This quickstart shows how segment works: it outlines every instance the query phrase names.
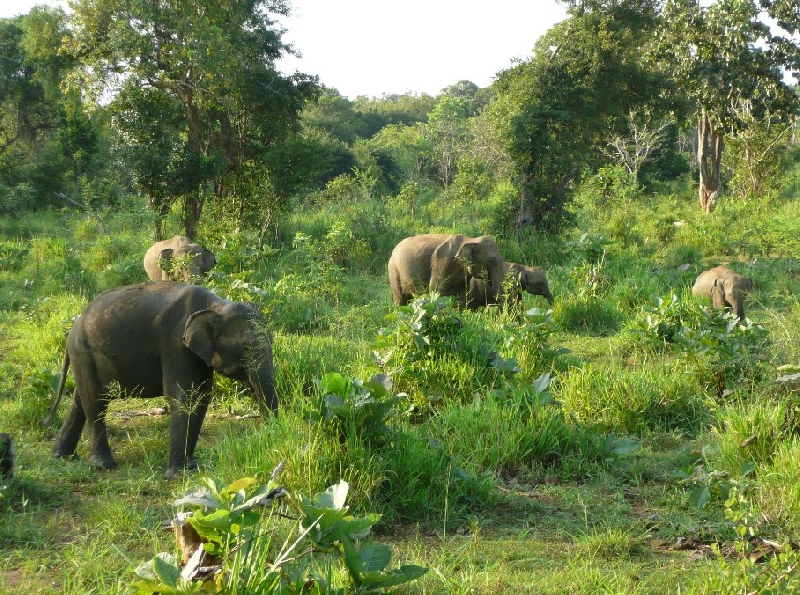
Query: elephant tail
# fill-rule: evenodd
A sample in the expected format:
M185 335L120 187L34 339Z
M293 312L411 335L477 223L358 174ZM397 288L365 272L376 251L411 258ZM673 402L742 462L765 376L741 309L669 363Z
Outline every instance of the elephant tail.
M65 347L64 359L58 385L56 398L47 417L41 422L42 427L49 428L52 424L64 391L66 379L70 364L69 353Z

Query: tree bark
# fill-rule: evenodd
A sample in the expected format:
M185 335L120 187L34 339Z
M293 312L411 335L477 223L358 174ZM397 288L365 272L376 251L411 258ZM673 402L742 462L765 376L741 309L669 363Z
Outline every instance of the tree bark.
M520 203L516 225L518 231L522 228L532 225L534 221L533 211L528 191L528 185L530 178L530 174L526 172L523 174L520 186Z
M698 150L697 154L699 174L699 197L701 209L706 212L712 212L721 194L721 164L724 145L724 137L721 131L715 130L705 109L704 108L698 122Z

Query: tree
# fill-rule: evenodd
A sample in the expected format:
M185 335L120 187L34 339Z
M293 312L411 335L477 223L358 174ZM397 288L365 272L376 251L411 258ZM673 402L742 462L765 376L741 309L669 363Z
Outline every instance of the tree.
M642 60L641 50L654 26L655 14L651 2L587 2L570 9L570 18L555 26L537 41L532 58L501 73L494 85L498 97L487 109L487 115L501 131L520 195L517 223L518 227L532 225L557 229L568 218L569 184L581 170L597 168L605 158L602 151L609 130L624 129L627 114L638 107L653 104L661 89L661 83L647 69Z
M70 35L67 16L61 8L34 7L26 16L0 20L0 185L5 187L1 192L15 209L33 208L54 204L62 204L65 196L74 202L85 199L98 184L103 164L97 157L101 143L99 127L87 110L79 92L66 89L62 84L76 65L74 58L60 51L62 40Z
M455 168L459 155L464 151L468 141L469 130L468 125L469 117L474 114L473 102L471 98L454 95L441 95L430 114L426 130L434 158L438 166L440 178L446 191L455 174Z
M620 134L614 135L608 143L607 152L624 166L632 178L634 184L638 183L640 169L650 156L662 146L667 136L667 129L674 124L672 119L665 117L654 123L651 114L645 110L632 110L628 116L628 135Z
M764 15L779 17L779 23L791 33L797 32L800 24L800 15L794 3L782 1L770 2L762 0L759 7L753 0L721 0L705 8L695 0L668 0L665 5L662 31L659 38L658 51L662 66L674 82L676 93L692 100L697 128L697 161L699 173L699 199L702 210L711 212L722 193L722 161L726 134L736 134L745 124L737 115L736 106L749 101L758 119L770 113L773 119L790 116L797 108L797 99L783 80L783 67L799 68L797 47L786 38L773 34L763 20Z
M186 235L193 235L201 216L205 199L211 193L220 197L224 195L226 177L234 172L244 160L267 149L297 123L297 117L305 100L317 91L316 79L302 74L283 76L275 68L276 59L292 49L281 41L282 31L271 18L271 14L288 14L286 0L245 0L241 2L218 2L214 0L177 0L167 3L144 0L74 0L73 7L74 41L70 48L84 63L83 80L98 100L105 95L133 92L143 89L177 100L182 107L182 145L169 157L176 180L172 187L183 201L183 219ZM163 124L167 129L174 125L171 110Z

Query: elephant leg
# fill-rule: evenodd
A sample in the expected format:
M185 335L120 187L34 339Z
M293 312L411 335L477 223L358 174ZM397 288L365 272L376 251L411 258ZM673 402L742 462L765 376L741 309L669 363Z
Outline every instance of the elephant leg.
M76 390L73 394L73 401L69 411L56 437L52 452L54 457L63 458L69 458L75 456L79 440L86 421L86 417L78 394Z
M184 469L197 469L197 464L194 452L211 396L210 390L197 390L183 393L181 397L170 399L171 416L170 445L166 477L171 478L177 475Z
M82 405L87 418L91 453L90 463L96 467L104 469L114 469L119 466L112 454L109 443L105 416L109 402L106 397L96 398L82 398Z
M189 416L188 423L186 443L186 454L187 468L192 469L197 469L197 462L194 453L195 449L210 400L211 396L210 392L203 395L196 404Z

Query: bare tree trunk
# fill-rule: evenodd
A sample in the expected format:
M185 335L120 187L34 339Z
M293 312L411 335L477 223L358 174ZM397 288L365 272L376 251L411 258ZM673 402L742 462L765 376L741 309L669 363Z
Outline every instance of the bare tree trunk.
M516 225L518 231L522 228L533 224L534 218L533 211L531 203L531 199L528 192L528 184L531 175L527 172L523 174L520 186L520 203Z
M203 201L203 190L201 186L201 178L197 169L202 161L202 152L200 136L200 121L197 107L194 103L191 88L188 84L181 89L180 94L186 110L188 129L189 152L192 157L187 176L183 201L182 217L186 236L193 239L202 213Z
M714 129L706 112L704 109L698 121L698 151L697 156L699 172L699 198L702 211L712 212L721 194L721 163L724 146L724 138L722 132Z

